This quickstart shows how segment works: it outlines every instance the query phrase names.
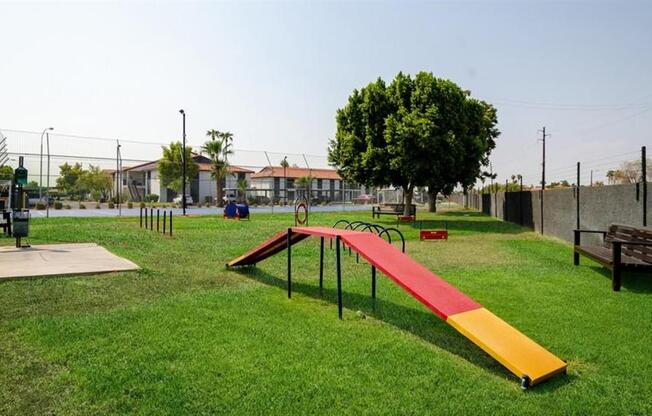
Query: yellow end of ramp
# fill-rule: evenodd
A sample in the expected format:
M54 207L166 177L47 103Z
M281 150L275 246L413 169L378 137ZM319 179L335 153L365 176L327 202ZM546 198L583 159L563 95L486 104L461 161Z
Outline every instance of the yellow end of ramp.
M522 379L522 387L526 388L541 382L557 374L565 372L567 367L566 363L498 317L485 308L480 308L448 316L447 322L466 337L481 348L513 373Z

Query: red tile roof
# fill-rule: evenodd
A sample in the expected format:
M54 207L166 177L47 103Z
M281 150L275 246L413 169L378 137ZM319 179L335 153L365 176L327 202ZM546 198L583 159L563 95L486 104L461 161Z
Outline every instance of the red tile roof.
M297 178L311 176L316 179L323 179L342 180L342 179L335 169L314 169L290 167L286 168L284 173L284 168L280 166L275 166L273 167L267 167L256 173L251 176L251 179L276 177Z

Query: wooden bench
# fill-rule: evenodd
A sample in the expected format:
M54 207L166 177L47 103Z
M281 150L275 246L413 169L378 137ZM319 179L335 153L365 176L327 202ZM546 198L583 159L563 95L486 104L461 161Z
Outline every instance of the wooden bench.
M388 204L378 205L372 206L372 218L380 218L380 215L394 215L399 217L404 215L404 204L396 203L398 204ZM410 216L416 218L416 205L412 204L410 207Z
M619 291L621 286L621 275L623 271L652 272L652 228L635 227L617 224L611 224L608 231L584 230L574 230L574 264L579 265L580 254L590 258L601 264L612 271L612 287L614 291ZM581 246L581 237L583 233L603 234L603 245L591 246Z

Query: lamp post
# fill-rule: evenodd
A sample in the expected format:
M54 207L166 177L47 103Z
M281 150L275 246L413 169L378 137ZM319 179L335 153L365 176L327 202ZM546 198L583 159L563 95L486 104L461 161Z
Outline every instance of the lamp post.
M45 129L44 129L41 135L40 142L40 160L39 181L39 200L41 203L42 199L42 181L43 159L43 138L46 132L49 131L53 130L53 127L49 127Z
M184 110L180 108L179 112L182 114L183 124L182 149L182 199L181 197L182 203L182 212L185 217L186 214L186 196L185 192L186 186L186 159L185 161L186 153L186 115Z

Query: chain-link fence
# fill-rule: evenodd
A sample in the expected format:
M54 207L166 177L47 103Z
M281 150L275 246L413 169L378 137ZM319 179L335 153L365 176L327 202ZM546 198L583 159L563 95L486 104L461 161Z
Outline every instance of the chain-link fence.
M162 184L158 174L158 162L162 156L162 148L171 143L141 140L60 134L52 130L35 131L0 129L6 140L7 164L15 169L21 156L29 173L30 199L43 199L43 194L54 195L54 200L95 199L107 202L121 194L120 201L172 203L180 196ZM368 189L362 186L344 181L328 163L327 156L302 153L284 153L261 150L236 149L229 158L230 172L222 181L223 197L229 200L244 200L253 205L269 206L291 205L298 196L308 196L313 205L336 205L349 206L370 204L380 202L396 202L402 199L401 191ZM201 143L189 140L187 146L191 147L199 170L197 176L189 181L187 192L195 205L216 205L218 192L217 181L212 174L211 161L201 154ZM111 178L111 188L101 195L72 195L63 191L65 178L61 173L65 164L72 165L78 164L83 170L98 169ZM424 198L417 192L417 203Z

